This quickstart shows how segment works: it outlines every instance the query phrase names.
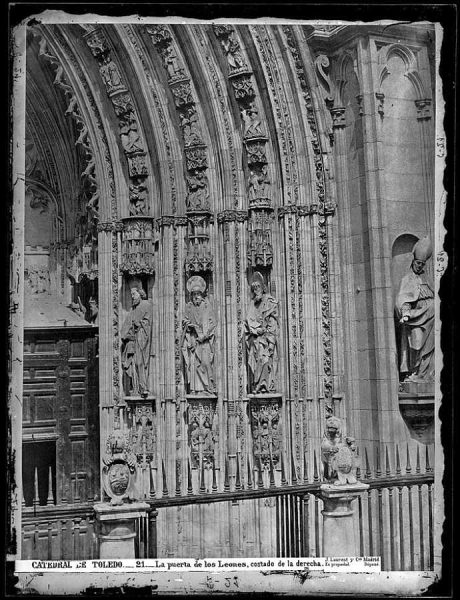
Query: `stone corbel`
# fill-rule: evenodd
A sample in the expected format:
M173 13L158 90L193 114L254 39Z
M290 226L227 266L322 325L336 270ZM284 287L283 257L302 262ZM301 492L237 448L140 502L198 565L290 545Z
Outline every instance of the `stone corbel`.
M377 101L377 111L382 119L383 119L384 115L384 101L385 97L384 93L380 92L375 92L375 97Z
M345 111L345 107L336 107L334 108L330 108L330 111L332 119L332 125L334 129L338 128L342 128L346 126Z
M431 99L415 99L415 104L417 111L417 120L422 121L431 119L432 115L432 103Z

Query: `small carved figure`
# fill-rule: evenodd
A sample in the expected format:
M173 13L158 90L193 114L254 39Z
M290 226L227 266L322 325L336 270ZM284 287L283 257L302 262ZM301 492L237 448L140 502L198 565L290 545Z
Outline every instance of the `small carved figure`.
M132 309L126 318L121 331L122 347L122 367L129 383L127 391L128 395L147 395L149 391L150 358L152 354L152 304L147 300L144 290L135 286L131 290L132 304Z
M206 285L205 281L200 276L192 276L187 283L187 288L190 294L191 301L186 304L183 325L183 330L181 346L185 364L186 378L190 394L204 392L215 393L214 360L214 351L216 322L213 310L208 300L204 296Z
M278 338L279 326L278 301L267 293L266 287L261 273L256 271L253 276L251 284L252 299L245 325L245 334L246 338L249 388L251 393L260 393L275 392L277 384L278 356Z
M433 285L427 281L425 273L426 261L432 256L432 247L429 239L427 237L420 239L413 247L413 259L410 272L402 278L398 295L396 301L396 312L401 327L400 334L401 341L400 350L400 373L405 377L404 381L417 382L425 382L432 381L434 376L434 298Z
M267 165L263 165L261 172L258 176L258 194L260 198L268 198L268 193L270 182L268 175L268 169Z
M223 46L227 56L228 63L231 69L234 70L242 68L246 66L244 59L242 55L239 43L234 37L232 33L226 40L227 41L223 40Z
M254 200L259 197L259 177L255 171L250 171L250 174L248 180L248 194L249 200Z
M89 301L88 320L91 324L96 325L98 325L98 306L97 302L95 298L91 297Z
M131 111L125 115L125 117L119 121L121 141L125 152L129 153L142 150L137 122L134 113Z
M243 120L244 125L243 132L244 137L250 137L259 136L263 135L261 122L258 116L258 112L255 106L252 102L249 107L241 111L241 115Z
M105 84L110 90L114 88L118 88L122 83L120 73L118 67L114 61L107 56L104 60L103 64L100 68L100 72Z
M201 133L198 120L198 116L194 109L188 109L187 111L179 113L182 128L184 137L184 141L186 146L201 143Z
M176 52L172 46L167 46L164 54L164 58L167 71L170 79L185 75L183 69L180 65Z
M130 212L131 215L145 215L147 192L147 188L144 182L140 182L138 183L134 183L129 186L129 190Z
M208 179L204 172L197 170L193 170L190 175L187 175L188 195L187 193L186 203L188 210L194 210L205 209L209 208L209 202Z

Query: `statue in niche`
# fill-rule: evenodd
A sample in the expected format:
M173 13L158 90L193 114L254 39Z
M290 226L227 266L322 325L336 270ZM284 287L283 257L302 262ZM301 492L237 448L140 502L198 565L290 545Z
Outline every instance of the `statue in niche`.
M121 331L122 347L122 367L128 381L127 391L128 395L138 395L147 396L149 392L149 381L150 359L152 352L152 326L153 316L151 303L146 299L146 295L143 289L135 286L131 288L132 308L125 320Z
M232 33L225 42L223 39L223 46L227 56L228 63L231 69L234 70L242 68L246 66L244 59L242 55L239 43L234 37Z
M354 437L343 437L341 420L332 414L332 409L330 409L326 418L326 428L321 445L321 454L324 478L335 485L357 484L356 470L359 465L359 459Z
M191 210L209 209L209 202L208 179L204 172L195 169L186 178L188 187L188 191L186 201L187 208Z
M252 102L249 107L241 111L241 115L243 120L244 125L243 132L244 137L254 137L263 135L261 122L258 116L258 112L255 106Z
M183 325L183 331L181 347L184 359L187 385L190 393L215 393L214 362L214 353L216 321L213 309L205 296L206 284L203 278L199 276L192 276L187 282L187 289L192 300L186 304Z
M400 334L400 372L406 382L426 382L433 381L434 375L434 297L433 284L427 281L425 273L426 262L432 255L431 241L426 237L419 240L414 246L410 272L402 278L399 291L396 300L396 313L401 327Z
M262 274L256 271L253 275L251 285L252 299L245 324L245 333L247 349L248 376L250 393L272 393L276 391L277 384L278 356L278 343L279 325L278 302L275 298L268 294Z

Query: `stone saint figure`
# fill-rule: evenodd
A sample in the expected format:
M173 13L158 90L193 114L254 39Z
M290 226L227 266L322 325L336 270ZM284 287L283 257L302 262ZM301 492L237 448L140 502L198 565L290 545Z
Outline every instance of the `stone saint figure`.
M149 391L149 366L151 353L152 335L152 305L146 298L144 290L139 287L133 287L131 291L132 303L132 309L126 318L121 331L122 347L122 367L129 381L128 395L146 395Z
M400 369L400 374L406 374L405 381L420 382L433 381L434 373L434 298L433 285L427 281L424 268L427 260L431 257L432 251L430 240L426 237L419 240L413 248L413 259L409 273L402 278L396 301L396 313L401 326Z
M263 278L260 272L255 271L251 284L252 299L245 324L245 333L247 349L248 372L250 393L268 393L276 391L278 362L278 340L279 324L278 301L267 293Z
M187 282L187 289L190 293L191 301L186 304L183 323L182 350L185 365L186 379L188 385L189 393L215 393L214 360L215 330L216 322L213 310L209 302L205 297L206 283L200 276L192 276Z

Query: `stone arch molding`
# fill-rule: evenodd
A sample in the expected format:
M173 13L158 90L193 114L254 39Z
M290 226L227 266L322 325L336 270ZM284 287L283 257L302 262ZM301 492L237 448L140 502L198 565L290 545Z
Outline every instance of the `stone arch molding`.
M379 74L378 78L380 92L384 81L390 74L388 67L388 62L392 56L397 56L403 60L405 67L405 75L412 84L417 95L417 100L427 99L427 95L426 86L423 81L418 69L417 58L415 52L407 46L397 43L382 46L379 50Z

